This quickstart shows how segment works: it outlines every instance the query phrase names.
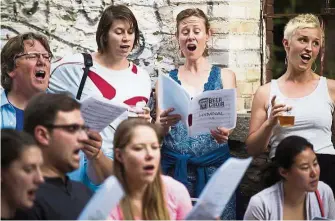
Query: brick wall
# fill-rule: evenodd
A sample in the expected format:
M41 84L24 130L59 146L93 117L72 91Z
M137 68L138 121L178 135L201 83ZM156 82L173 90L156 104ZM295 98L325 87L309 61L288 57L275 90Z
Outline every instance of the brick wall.
M6 40L7 36L12 36L27 31L36 31L46 34L50 40L52 49L56 57L61 57L67 53L96 51L95 35L97 24L103 9L110 4L128 4L138 20L141 32L141 40L140 47L135 49L132 57L151 74L154 84L158 71L166 72L184 61L179 56L177 42L174 36L175 30L175 17L181 10L191 7L197 7L201 9L209 16L214 35L209 42L210 61L215 64L232 69L236 73L238 90L238 118L237 125L229 140L232 155L242 158L247 157L244 142L247 135L250 115L246 112L250 111L252 96L260 85L261 73L261 42L266 40L260 38L260 0L129 0L45 0L41 1L35 0L3 0L1 6L1 46ZM255 159L244 177L237 195L238 200L237 209L238 217L242 218L250 197L260 189L259 181L260 167L266 161L266 157Z
M57 58L69 53L96 50L95 33L100 16L104 8L110 4L128 4L138 20L141 32L141 45L133 51L132 57L139 64L148 70L154 83L159 69L165 73L184 61L178 54L177 42L174 36L176 15L183 9L191 7L197 7L201 9L209 16L213 31L213 35L209 43L210 61L215 64L232 69L237 74L238 96L238 113L246 113L250 108L253 94L260 84L260 15L260 0L214 0L210 1L204 0L116 0L112 1L102 0L46 0L42 1L32 0L4 0L1 5L1 46L6 41L6 37L27 31L36 31L46 34L50 41L52 49Z

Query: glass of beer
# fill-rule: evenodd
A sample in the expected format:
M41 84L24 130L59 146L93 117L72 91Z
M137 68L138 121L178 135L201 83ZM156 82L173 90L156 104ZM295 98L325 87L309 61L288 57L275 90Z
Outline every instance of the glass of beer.
M278 117L279 123L281 127L290 127L294 126L295 121L295 117L292 113L292 110L288 110L288 107L287 109L282 115Z

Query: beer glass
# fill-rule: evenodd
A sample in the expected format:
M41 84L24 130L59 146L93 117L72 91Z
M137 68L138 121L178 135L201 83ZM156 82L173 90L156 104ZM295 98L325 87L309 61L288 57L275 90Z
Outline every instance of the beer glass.
M294 126L295 121L295 117L293 111L292 113L293 108L290 104L289 100L286 99L282 102L287 105L285 106L287 107L286 111L283 112L281 116L278 117L279 125L282 127L290 127ZM290 111L288 107L291 107L291 109Z

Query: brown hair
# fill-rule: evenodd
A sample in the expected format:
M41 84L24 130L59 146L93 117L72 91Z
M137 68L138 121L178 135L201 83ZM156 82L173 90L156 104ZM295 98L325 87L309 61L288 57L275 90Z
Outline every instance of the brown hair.
M24 53L25 48L24 48L26 41L30 40L28 44L33 45L34 45L35 40L41 43L44 48L52 55L47 39L43 36L39 34L31 32L26 32L28 33L21 34L14 37L10 38L4 46L1 51L1 84L3 88L7 91L11 90L12 83L12 79L9 75L9 73L15 69L16 64L14 59L16 55L23 53Z
M167 208L167 204L164 197L163 187L161 177L161 173L160 169L159 169L153 182L149 184L145 192L144 197L142 203L142 211L143 217L140 218L143 220L170 220L169 214ZM145 126L150 128L154 130L160 142L162 137L162 133L158 126L150 123L143 119L136 118L132 118L124 121L117 127L114 138L114 148L124 149L131 139L132 138L134 129L139 126ZM124 168L121 162L118 161L115 156L115 150L114 153L114 174L118 179L122 185L127 195L121 200L120 204L123 214L123 220L133 220L134 218L131 208L130 204L130 200L128 196L129 192L128 186L125 177L126 176Z
M36 143L32 136L27 133L23 131L17 131L13 129L1 129L1 168L4 169L9 168L10 166L13 162L21 157L22 152L29 148L30 148L35 145L36 145ZM38 148L37 146L34 147Z
M190 8L188 9L183 10L177 15L176 20L177 24L176 26L177 30L176 35L178 38L179 34L179 26L182 20L183 20L192 16L199 17L197 18L202 18L204 21L205 26L206 30L206 33L209 34L210 28L210 24L208 18L202 10L198 8ZM206 48L203 54L203 56L207 56L209 55L208 50L207 48Z
M139 44L139 35L140 35L137 21L134 15L131 10L127 7L123 5L111 5L105 9L100 19L97 30L96 35L96 41L98 46L98 50L101 54L102 53L106 52L108 45L107 38L108 40L108 33L113 21L118 20L123 20L128 21L131 26L133 29L135 34L135 38L133 48Z
M77 101L68 95L64 93L58 94L53 94L39 93L32 98L29 102L24 112L24 130L33 136L34 136L34 130L36 126L41 125L49 125L54 123L56 116L59 111L68 112L75 110L80 110L81 104Z

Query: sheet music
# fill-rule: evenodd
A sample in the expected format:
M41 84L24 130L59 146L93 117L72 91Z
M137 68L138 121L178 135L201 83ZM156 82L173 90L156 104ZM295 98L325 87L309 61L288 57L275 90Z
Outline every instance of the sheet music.
M176 82L168 76L164 74L160 74L158 78L158 104L161 110L166 110L170 108L174 108L175 110L171 113L174 114L180 114L182 118L182 120L186 125L188 114L189 104L191 99L188 93Z
M205 187L200 196L196 204L188 215L187 214L186 220L213 220L219 217L222 213L225 207L234 193L242 178L250 164L252 160L251 156L250 158L244 159L229 158L214 174Z
M115 176L111 176L106 179L100 188L99 188L85 207L77 220L106 220L113 209L118 205L120 200L123 198L124 194L123 188Z
M82 101L81 112L86 124L93 130L100 132L115 120L124 114L128 109L127 105L123 104L117 104L107 99L100 97L93 96L86 99Z
M192 115L192 122L189 121L189 136L193 136L199 134L210 133L210 129L214 129L218 127L224 127L228 129L235 129L237 116L236 109L236 88L233 89L224 89L218 90L206 91L196 97L191 101L190 108L190 112Z

